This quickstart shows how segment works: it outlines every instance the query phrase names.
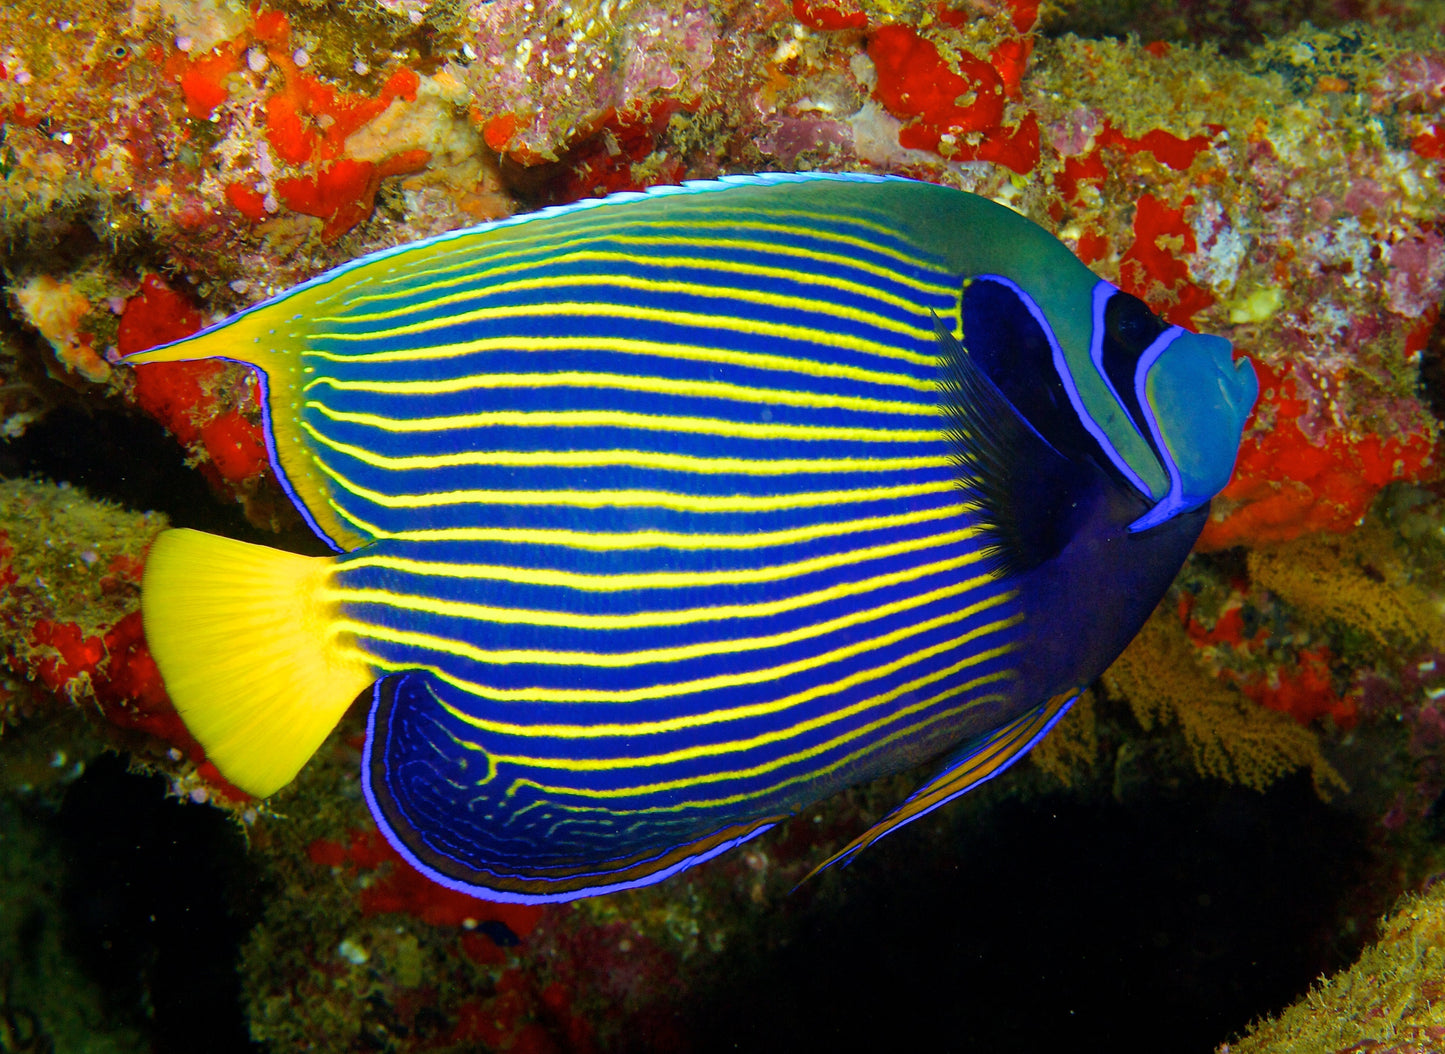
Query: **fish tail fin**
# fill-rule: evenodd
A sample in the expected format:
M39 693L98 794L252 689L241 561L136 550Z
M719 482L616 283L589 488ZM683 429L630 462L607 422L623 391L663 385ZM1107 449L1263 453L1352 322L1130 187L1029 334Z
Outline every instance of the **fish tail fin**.
M289 782L320 745L356 697L377 678L360 651L338 631L338 612L326 595L334 560L309 557L191 530L164 531L151 546L142 582L142 609L146 637L169 694L186 725L227 779L248 793L264 798Z

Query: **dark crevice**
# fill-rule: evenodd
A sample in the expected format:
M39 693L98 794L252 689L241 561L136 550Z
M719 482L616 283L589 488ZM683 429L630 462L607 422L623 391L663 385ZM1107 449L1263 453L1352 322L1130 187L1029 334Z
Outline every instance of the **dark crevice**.
M67 791L57 823L65 858L63 889L67 946L82 967L107 993L114 1015L127 1017L148 1033L158 1054L194 1051L199 1036L204 1049L222 1054L253 1050L244 1016L237 967L240 945L259 916L261 898L239 829L224 813L166 796L164 779L128 773L125 759L110 754L96 761Z
M930 838L926 828L899 833L839 875L846 899L803 890L799 907L752 946L736 946L710 966L711 982L699 995L689 1030L703 1051L815 1049L829 1045L888 1050L938 1046L1003 1054L1058 1050L1207 1052L1262 1014L1276 1012L1303 993L1317 976L1347 965L1359 946L1340 947L1336 937L1344 900L1364 872L1366 834L1361 825L1318 802L1304 778L1279 785L1267 794L1204 783L1145 803L1089 802L1061 795L956 811Z
M228 508L217 500L203 478L185 465L185 450L161 426L139 415L107 409L90 411L74 405L55 408L15 439L0 444L0 478L36 477L80 487L89 494L135 510L164 512L176 526L188 526L245 537L254 533L238 506Z

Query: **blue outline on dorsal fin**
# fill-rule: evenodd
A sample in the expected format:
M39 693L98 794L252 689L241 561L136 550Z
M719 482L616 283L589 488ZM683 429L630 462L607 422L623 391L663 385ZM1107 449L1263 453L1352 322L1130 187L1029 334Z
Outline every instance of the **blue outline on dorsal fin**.
M348 272L386 258L460 238L577 212L668 196L712 193L742 187L825 181L867 183L919 183L909 177L869 173L779 172L723 175L715 179L684 181L680 184L657 185L640 191L625 191L530 211L374 251L326 270L284 291L250 306L176 343L198 338L223 328L240 316L281 303L299 293L327 283Z

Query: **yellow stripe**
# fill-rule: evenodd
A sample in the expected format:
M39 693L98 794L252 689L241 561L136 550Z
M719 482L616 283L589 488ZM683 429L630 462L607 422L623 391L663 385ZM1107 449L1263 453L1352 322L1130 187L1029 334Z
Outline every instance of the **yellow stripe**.
M489 338L421 348L347 354L311 349L302 351L302 357L344 363L420 362L441 360L494 351L563 352L608 352L728 365L758 370L794 373L817 378L841 379L879 386L893 386L921 392L938 393L938 381L933 378L925 379L823 361L672 342L600 337L529 337L520 335ZM932 357L927 365L937 368L937 359ZM314 373L315 367L307 367L303 372Z
M882 342L819 329L813 326L766 322L747 318L620 304L569 301L564 303L511 305L465 312L435 321L419 322L386 329L355 332L317 330L312 323L331 319L307 320L304 331L291 334L297 339L332 340L340 342L373 343L390 338L410 336L470 323L487 324L509 319L536 320L574 317L618 319L629 322L663 323L685 328L731 332L750 338L773 337L828 349L841 348L878 357L929 366L937 365L935 354L910 351ZM932 327L918 328L918 343L931 347L937 337Z
M387 672L424 671L470 695L499 702L603 703L624 704L777 681L787 676L840 661L967 618L1013 598L1013 593L988 597L961 610L784 666L631 689L610 690L573 688L564 690L537 688L499 689L460 678L437 667L413 661L395 663L372 656L370 665ZM775 713L856 684L880 677L958 646L969 639L1006 629L1022 619L1017 613L978 628L961 637L932 646L873 670L854 674L830 685L816 686L779 700L654 721L599 725L519 725L485 719L443 704L456 719L485 731L511 735L584 739L596 736L657 734ZM347 632L367 629L348 624Z
M694 380L677 380L660 377L567 371L552 373L488 373L436 380L349 381L323 376L310 381L302 390L306 392L323 385L334 390L406 395L435 395L495 389L515 389L532 390L555 387L632 391L652 394L722 400L752 404L781 405L935 417L940 413L936 402L888 400Z
M886 501L957 493L956 483L950 481L885 488L866 488L772 496L736 495L700 496L658 491L629 490L607 491L550 491L464 490L434 493L387 495L355 484L312 453L313 464L345 490L369 502L388 508L424 508L463 504L488 504L518 506L549 506L583 508L642 507L701 513L757 512L782 511L845 503Z
M928 578L963 568L982 559L981 551L976 550L957 557L774 600L749 604L725 604L689 609L641 611L628 614L587 614L575 612L508 608L377 589L353 589L342 586L325 590L324 601L351 604L372 604L391 612L419 612L442 617L497 624L543 626L573 629L618 630L769 617ZM529 655L567 655L566 662L584 662L584 653L507 651L482 653L488 662L555 661L543 659L502 659L494 656ZM994 580L986 574L918 598L951 596ZM389 640L390 626L380 625L364 635L376 640ZM609 652L601 661L604 665L613 657Z
M704 475L789 476L804 474L897 473L957 467L955 459L949 456L908 458L782 459L749 459L704 457L636 450L522 451L503 450L458 452L454 454L395 457L377 454L368 449L333 440L305 421L301 427L320 445L377 468L398 471L440 469L467 466L523 468L577 468L628 467Z
M630 652L608 653L513 650L490 652L464 641L409 630L381 628L366 622L342 620L335 629L353 634L353 638L383 641L420 650L453 654L466 659L498 665L512 664L581 666L618 669L639 665L659 665L718 655L733 655L779 647L882 619L945 599L965 596L977 587L978 580L829 620L770 635L713 641ZM959 621L963 616L953 612L878 638L884 644L895 643L911 634L917 634ZM824 658L798 660L786 669L791 673L818 667L842 652L835 652ZM962 610L971 614L1002 601L984 599ZM583 738L596 726L560 726L580 729L579 734L567 738ZM528 735L541 735L552 726L528 726ZM777 669L747 675L755 679L767 675L780 676ZM365 650L357 646L358 655L366 660ZM474 723L458 712L459 719Z
M809 524L802 527L766 532L732 534L686 533L651 530L624 533L588 532L563 529L495 528L458 527L391 532L356 520L374 538L419 543L470 542L492 542L533 546L554 546L593 551L610 551L661 548L691 551L711 549L723 550L768 548L801 544L826 538L918 525L965 514L977 508L973 502L961 502L886 516Z
M677 294L755 305L833 319L840 319L916 339L932 338L935 327L908 323L829 300L727 285L680 280L644 278L625 274L604 275L576 274L528 278L492 283L445 296L433 296L418 304L406 304L367 313L349 310L337 315L314 315L308 320L313 326L328 323L351 327L365 323L401 319L423 313L430 315L450 305L471 303L509 294L540 291L619 290L667 295ZM417 333L471 317L470 313L461 315L443 314L412 323ZM707 262L714 275L748 271L719 260ZM544 300L529 305L529 310L540 316L549 314L556 303ZM628 259L620 254L595 253L596 258ZM913 314L927 315L921 307L904 303ZM474 314L484 319L489 309L483 308ZM577 298L570 295L563 303L577 303ZM782 269L759 269L787 275ZM388 301L396 299L390 296L375 299ZM588 255L580 252L563 258ZM630 301L620 306L635 307ZM832 281L830 287L845 284Z
M724 257L704 257L669 254L652 256L597 249L576 249L549 253L540 261L534 259L466 271L455 277L441 278L426 284L409 284L401 294L409 299L460 286L466 291L454 296L430 296L409 306L363 315L353 310L357 304L395 302L399 291L362 293L343 302L344 314L326 317L324 321L355 321L399 316L413 310L428 310L437 305L529 288L570 287L589 284L619 284L629 281L649 284L623 287L642 288L685 286L693 292L699 288L687 283L621 276L571 275L564 273L517 283L495 282L502 275L531 272L539 266L566 266L581 263L602 263L667 271L677 268L688 268L823 287L867 301L875 301L912 314L924 313L922 305L869 284L797 267L787 268L747 263ZM797 255L811 262L829 262L851 270L867 271L842 257L808 253L785 253L776 248L728 240L724 242L708 241L709 247L724 244L745 247L774 256ZM697 249L697 239L672 238L663 242ZM938 294L961 296L960 288L939 287ZM816 306L820 301L806 297L805 303ZM730 295L725 289L709 295ZM615 239L637 244L640 239ZM750 298L757 291L743 290Z
M552 758L488 753L490 764L510 763L524 768L579 772L655 767L702 758L742 753L782 742L858 715L898 698L901 693L896 690L834 711L830 711L782 729L776 729L741 740L701 744L659 754L602 758ZM696 783L764 773L815 755L819 747L805 751L781 756L741 773L711 772L706 777L678 781L679 785L686 786ZM931 705L924 702L895 710L834 740L835 743L865 736L897 721L904 720ZM968 666L1005 653L1008 649L996 649L969 658L949 668L947 673L919 678L908 689L915 690L923 683L931 683Z
M835 261L918 291L946 296L956 294L956 284L935 265L912 254L872 240L806 225L798 226L762 220L699 219L688 216L644 220L619 213L612 222L591 222L577 234L575 224L559 225L556 235L541 234L534 222L480 232L424 248L417 255L430 254L435 265L431 269L402 271L396 265L381 272L396 278L359 275L368 286L405 283L424 276L445 274L458 268L474 271L496 260L541 258L573 246L590 244L603 237L629 244L698 244L696 235L650 237L615 235L614 231L655 229L674 230L682 223L690 230L726 232L754 231L767 236L783 235L834 244L849 249L861 249L919 270L941 274L936 285L896 271L879 268L854 256L811 252L805 245L793 246L772 236L753 241L732 238L710 239L706 243ZM841 216L790 209L790 215L830 223L842 221L876 232L894 242L899 233L886 223L870 223L849 215ZM316 300L319 305L334 300L334 295ZM460 256L453 264L448 258Z
M546 786L523 777L514 779L504 795L511 798L521 786L530 786L547 793L594 799L645 795L694 787L706 783L718 783L762 774L817 755L849 741L983 685L1017 676L1014 669L1001 669L976 678L900 710L893 711L861 729L856 729L808 749L742 770L727 770L630 788L594 789ZM627 810L612 810L615 816L634 815L731 804L772 793L793 782L812 780L845 766L901 737L915 736L932 724L987 702L1004 701L1005 695L995 694L963 704L892 734L819 769L815 769L767 788L721 799L681 801L669 806L653 806ZM927 674L856 704L848 710L859 712L888 705L977 664L1008 653L1009 647L992 649L968 657L941 670ZM491 781L497 774L493 756L482 746L447 733L454 743L487 758L488 774L477 785ZM617 760L613 767L638 766L647 763L639 759ZM540 802L517 811L514 818L539 805L562 803ZM817 727L824 726L832 715L824 715ZM433 700L445 706L433 691Z
M957 544L977 537L977 528L971 528L876 546L839 552L796 562L752 568L700 571L592 574L518 566L440 562L381 555L364 555L345 559L340 569L343 576L356 568L376 567L419 576L498 581L600 592L740 585L780 581L838 567L860 565L870 561Z
M697 787L705 784L731 782L769 773L787 765L817 757L860 737L864 729L842 734L805 750L748 768L709 773L623 788L577 788L544 784L525 778L517 778L506 788L505 797L511 797L524 786L544 794L594 799L641 798ZM793 783L814 781L884 747L893 741L915 735L930 725L965 712L986 702L1001 701L1005 698L1001 692L947 710L866 745L822 768L809 770L768 787L712 799L693 799L662 806L608 810L620 816L734 805L749 799L770 795ZM1011 670L1000 670L954 687L874 722L871 727L886 725L904 716L910 716L985 684L1008 678L1015 673ZM976 659L971 657L945 670L922 678L877 697L873 705L886 703L975 664Z
M486 758L487 773L475 781L477 786L485 785L497 776L497 762L508 762L522 767L574 771L592 771L626 767L630 768L651 767L704 756L738 753L769 743L779 742L872 709L888 705L927 686L956 675L967 668L1009 653L1011 644L972 654L945 668L917 678L840 710L819 715L785 730L770 732L731 744L705 744L665 754L615 759L554 759L501 755L489 751L481 745L447 733L453 742ZM978 685L1015 676L1015 669L998 670L906 708L895 710L867 725L831 740L834 745L876 730L893 721L900 720ZM658 788L672 789L760 774L811 756L823 748L814 748L741 772L729 770L652 786ZM552 787L544 789L588 797L622 796L637 790L607 791ZM837 683L845 688L877 677L855 677ZM455 713L428 685L427 689L436 705ZM525 779L514 782L506 793L510 797L520 783L531 783ZM958 638L955 643L964 643L977 633ZM886 671L902 668L902 664L891 664ZM818 695L837 694L826 690Z
M335 410L315 400L307 400L303 407L316 410L332 421L362 425L393 433L441 432L460 429L502 427L601 428L606 427L767 440L886 442L938 442L944 440L944 419L939 416L939 429L861 428L729 421L725 419L656 415L622 411L596 410L560 411L488 411L476 414L418 418L396 418L373 414Z

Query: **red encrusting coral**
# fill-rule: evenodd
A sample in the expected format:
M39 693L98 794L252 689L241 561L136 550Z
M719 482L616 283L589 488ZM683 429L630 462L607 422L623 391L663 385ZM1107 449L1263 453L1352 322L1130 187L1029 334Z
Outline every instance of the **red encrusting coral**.
M247 801L250 797L228 782L206 758L202 746L192 737L167 695L158 668L145 642L141 612L132 611L101 632L87 635L77 623L38 619L30 626L28 643L38 657L28 664L12 652L9 665L18 673L31 675L54 692L74 698L92 698L107 721L119 728L143 733L179 749L195 766L212 789L234 803ZM123 572L138 583L140 570L128 568Z
M457 1022L447 1039L449 1046L483 1044L486 1049L511 1051L520 1054L559 1054L563 1050L575 1054L591 1054L596 1048L592 1028L586 1019L572 1010L571 992L556 982L540 988L528 972L518 967L502 972L490 997L467 999L458 1009Z
M867 27L867 15L851 0L793 0L792 8L795 19L810 28L827 31L836 31L846 29L861 29Z
M929 150L957 160L996 162L1022 174L1031 171L1039 161L1040 139L1038 120L1031 112L1010 128L1003 124L1006 98L1016 96L1033 43L1029 37L998 44L987 61L963 50L955 53L952 64L941 55L936 45L909 26L890 23L873 32L866 48L878 74L874 94L889 112L906 121L898 136L900 145L912 149Z
M1118 149L1129 155L1145 152L1152 154L1159 162L1176 171L1186 171L1197 156L1211 145L1213 136L1223 130L1222 126L1210 126L1211 136L1197 135L1184 139L1160 129L1154 129L1137 138L1131 138L1124 135L1106 121L1096 138L1099 146Z
M267 451L258 426L235 410L229 410L214 418L201 428L201 441L214 466L223 478L236 481L254 478L264 471L268 462Z
M1268 673L1241 680L1240 689L1248 697L1263 706L1289 715L1302 725L1327 716L1343 729L1353 727L1358 718L1357 700L1351 696L1341 697L1335 689L1331 667L1332 655L1328 647L1322 645L1316 648L1299 650L1293 668L1274 667Z
M133 369L132 399L187 447L203 450L217 479L238 485L256 479L267 467L266 445L259 424L219 399L216 391L227 369L224 364L213 359L189 362L138 364ZM128 300L120 318L116 348L123 356L187 337L202 328L201 314L187 298L165 285L156 275L143 277L140 290Z
M189 118L206 121L229 96L226 78L241 70L245 51L245 40L224 41L202 56L191 58L181 50L172 53L163 66L163 74L179 85Z
M406 67L392 72L376 95L344 92L302 71L293 54L289 21L284 13L257 9L247 32L194 59L178 50L165 61L165 74L178 85L190 117L203 120L230 97L226 77L239 71L248 47L264 47L268 62L282 73L282 85L263 105L267 141L277 157L290 165L314 169L311 174L277 180L277 200L292 210L323 219L322 239L330 242L371 215L379 182L386 177L422 171L432 159L427 151L413 148L375 162L344 158L346 140L386 110L396 99L415 101L421 78ZM266 218L265 195L247 183L232 181L226 185L225 194L229 203L253 222Z
M1424 158L1445 160L1445 120L1432 126L1430 131L1417 136L1412 140L1411 147L1418 155Z
M505 152L522 123L517 114L508 112L492 116L481 120L484 141L489 148L499 153Z
M15 554L13 545L7 532L0 530L0 590L5 590L19 581L18 575L12 564Z
M1190 641L1198 647L1228 646L1234 650L1250 650L1262 644L1268 638L1268 631L1263 628L1257 629L1253 634L1247 635L1244 617L1243 597L1238 597L1221 610L1212 626L1207 626L1194 615L1193 596L1185 591L1180 598L1178 612L1180 620Z
M545 910L540 906L486 901L439 885L426 878L403 859L377 829L354 830L347 844L319 838L308 845L307 854L312 862L322 866L368 872L385 871L382 876L373 880L360 892L362 914L403 913L412 915L432 925L446 927L476 926L489 921L500 922L517 938L524 938L533 931Z
M1064 202L1075 204L1080 202L1085 182L1100 184L1107 178L1108 170L1104 162L1101 150L1097 148L1086 154L1065 158L1061 170L1055 177L1055 185L1059 190Z
M1153 195L1145 194L1138 199L1133 225L1134 241L1121 258L1119 287L1147 301L1171 323L1187 327L1195 314L1214 303L1214 297L1191 281L1188 267L1179 254L1193 254L1197 249L1194 231L1184 219L1184 210L1194 203L1193 197L1186 197L1178 208L1170 208Z
M378 96L344 93L298 70L293 60L281 45L272 48L271 58L285 74L285 87L269 99L266 108L268 139L282 160L299 165L318 159L333 160L342 156L346 139L379 115L398 97L415 102L419 79L414 72L404 69L397 71L385 82Z
M379 163L341 158L320 167L313 176L277 180L276 191L279 198L290 210L326 220L320 235L324 241L334 240L371 214L381 180L389 176L412 173L424 169L430 160L430 153L417 149L396 154Z
M146 364L133 367L134 386L131 393L137 404L186 445L194 444L200 437L202 423L207 414L207 383L214 380L223 370L222 364L213 361ZM120 318L116 349L123 356L190 336L202 327L202 316L190 300L170 288L155 275L145 275L137 293L128 300Z
M1339 429L1314 442L1298 426L1310 407L1307 401L1296 394L1297 382L1289 373L1255 362L1262 395L1239 452L1233 478L1216 500L1216 516L1206 526L1197 547L1203 550L1286 541L1314 531L1346 531L1356 527L1380 489L1392 481L1422 479L1432 462L1434 437L1423 433L1387 438L1371 433L1357 435Z
M638 191L650 186L679 182L685 174L684 164L674 159L642 169L641 163L650 158L674 114L696 111L700 103L662 98L639 113L621 112L611 108L601 116L597 124L580 136L566 161L561 177L551 189L557 203L625 191Z
M257 222L266 218L265 196L253 187L242 183L233 182L226 185L225 193L228 201L248 219Z
M1271 650L1271 631L1263 625L1248 631L1245 614L1247 583L1238 584L1233 598L1218 612L1211 626L1196 616L1192 594L1182 594L1177 613L1189 640L1195 647L1215 658L1221 677L1237 685L1241 692L1253 702L1289 716L1305 725L1327 716L1340 728L1352 728L1360 715L1356 694L1341 695L1336 688L1330 649L1325 644L1308 648ZM1265 669L1256 668L1263 661Z

